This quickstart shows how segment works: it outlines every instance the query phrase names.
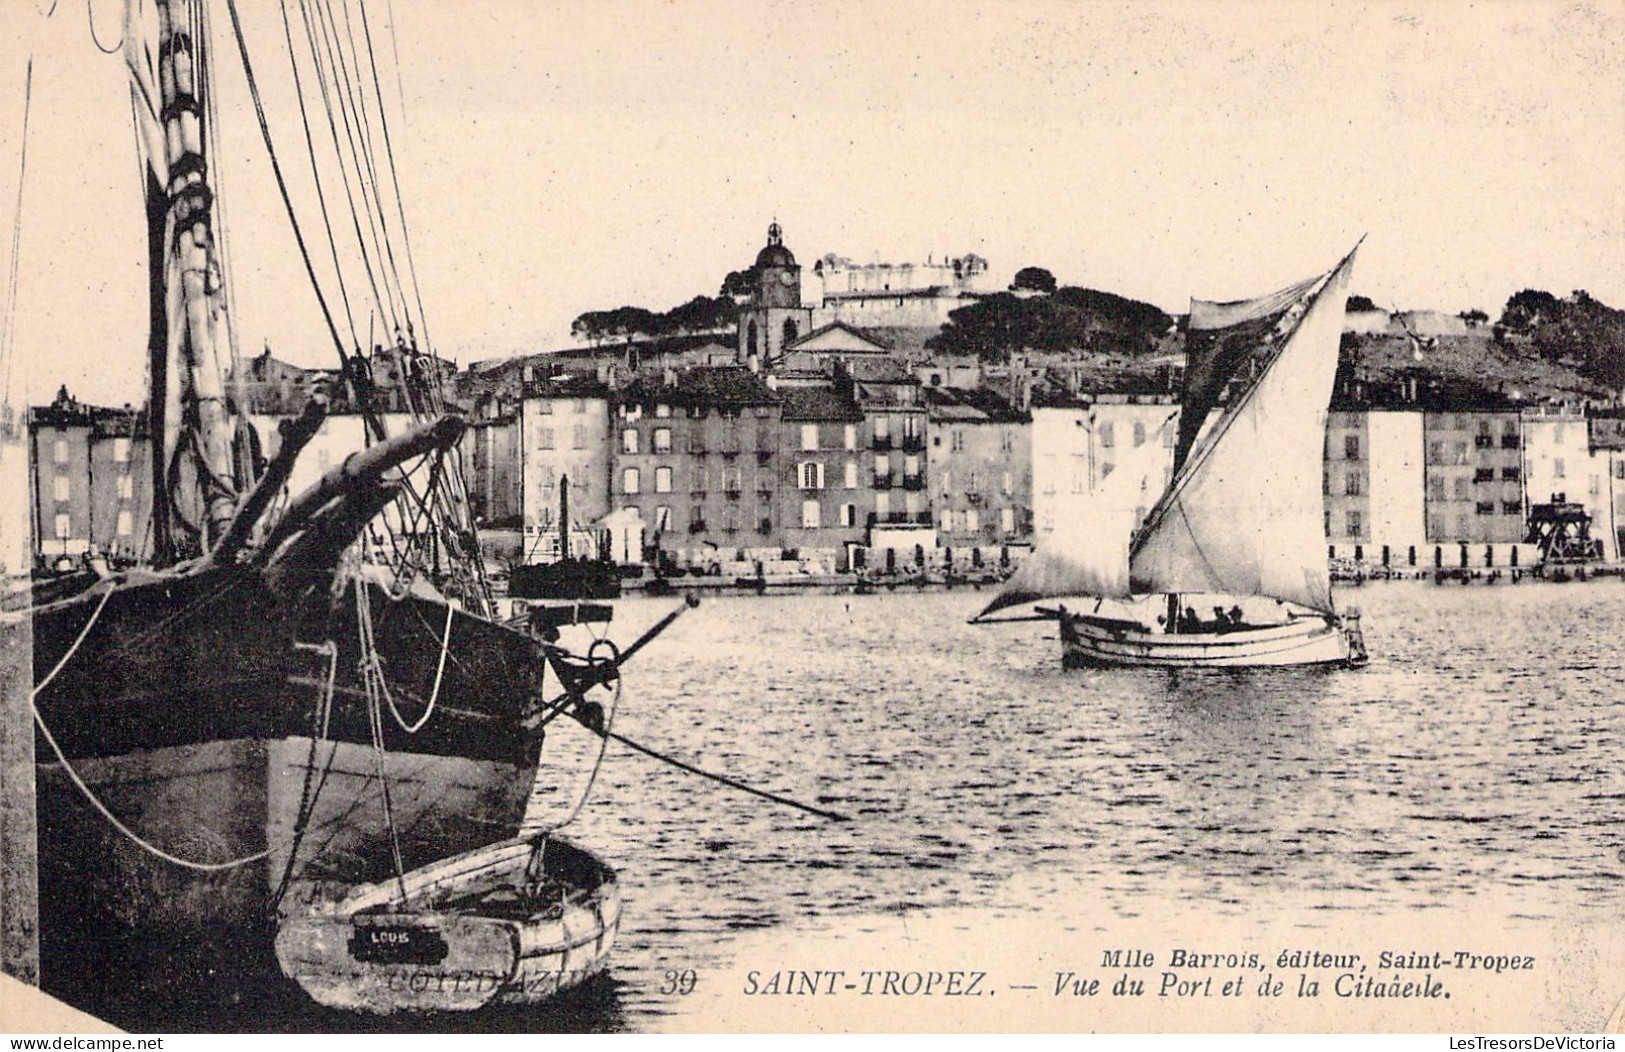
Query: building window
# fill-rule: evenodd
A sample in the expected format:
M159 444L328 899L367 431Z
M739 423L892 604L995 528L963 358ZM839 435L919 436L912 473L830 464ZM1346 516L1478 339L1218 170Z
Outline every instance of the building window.
M1502 501L1502 513L1505 515L1522 515L1522 509L1521 501Z
M691 492L698 493L702 493L706 491L707 487L707 473L704 465L695 465L691 471Z
M858 486L858 466L856 460L846 460L844 467L844 487L848 489L856 489Z
M885 454L877 454L875 458L875 474L879 477L889 477L890 473L890 467L889 456Z
M818 424L803 424L801 428L801 451L816 451L819 447Z
M131 512L127 509L118 511L116 523L116 532L119 537L128 537L132 535L133 531L133 518Z
M654 524L654 530L657 532L664 532L670 528L671 516L671 511L670 506L664 505L655 507Z
M803 462L798 465L798 473L800 488L807 490L819 490L823 488L824 481L823 464L815 462Z
M551 415L554 411L552 403L548 400L544 399L538 399L535 404L538 415Z
M54 518L54 529L56 538L60 540L67 540L71 535L71 519L69 514L65 513L57 513Z
M975 509L967 509L964 514L965 516L965 531L975 533L979 528L979 512Z
M1003 508L1000 513L1000 518L1001 532L1006 535L1014 534L1015 530L1015 522L1014 509L1010 508Z
M57 475L54 479L53 490L55 500L61 502L66 501L70 499L70 483L68 477L64 475Z
M1444 480L1441 476L1433 475L1428 477L1427 482L1427 495L1429 499L1438 500L1442 500L1444 496Z
M883 491L876 494L876 508L877 518L884 519L884 517L890 513L889 493Z
M1115 468L1115 464L1110 461L1104 461L1101 465L1101 471L1100 478L1103 483L1111 474Z
M114 439L113 446L113 458L116 463L127 463L130 458L130 440L127 438L120 437Z
M877 439L889 439L889 416L881 415L874 418L874 437Z
M636 429L629 428L622 431L622 454L635 455L639 452L639 446L638 433Z
M1059 473L1058 460L1058 454L1044 454L1044 463L1045 467L1044 480L1042 492L1046 494L1054 494L1056 490L1056 481Z
M1133 444L1136 448L1144 444L1145 438L1145 424L1141 421L1135 421L1133 424L1133 430L1132 434Z
M951 451L956 452L961 452L964 448L964 432L960 429L954 429L951 433Z
M1521 470L1519 466L1514 465L1512 466L1503 466L1501 473L1501 478L1505 481L1516 481L1520 480L1521 474Z
M1562 479L1566 477L1565 462L1563 458L1559 457L1553 457L1553 479Z
M672 468L667 466L656 467L655 482L655 493L670 493L672 489Z
M640 493L640 476L638 468L630 467L623 470L623 493L630 495Z
M61 438L57 438L54 443L54 459L56 464L64 464L68 463L69 457L69 449L67 441Z
M853 424L847 424L844 428L844 432L843 437L845 450L850 451L857 449L857 427Z
M656 404L655 417L658 419L667 419L671 417L671 406L664 404Z
M1358 473L1352 471L1346 476L1345 483L1345 495L1356 496L1361 495L1362 489L1361 479Z
M133 498L133 477L126 472L118 477L118 495L120 499L128 500Z
M1453 486L1453 497L1457 500L1466 500L1471 498L1469 480L1464 476L1455 478Z
M551 450L555 448L555 436L553 428L540 428L538 434L538 448L544 450ZM635 431L630 433L635 435Z
M669 428L661 427L654 430L652 437L652 452L659 454L671 452L671 432Z
M1348 536L1352 538L1362 537L1362 513L1358 510L1351 509L1346 512L1346 524Z
M1494 515L1496 506L1494 501L1481 501L1476 503L1475 510L1476 514L1481 515Z
M857 508L855 504L849 503L845 503L840 506L840 523L842 527L848 528L855 527L857 523Z
M1111 448L1115 445L1114 426L1113 422L1108 421L1101 424L1099 429L1100 445L1105 448Z
M786 319L783 326L783 346L787 346L794 342L798 335L798 328L794 319Z
M820 528L821 523L820 504L817 500L805 500L802 505L802 527L808 529L815 529Z
M1354 434L1345 435L1344 445L1345 459L1352 460L1356 460L1360 459L1360 439L1358 435Z
M954 532L955 515L952 509L944 509L941 513L941 528L944 533L950 533Z
M585 449L587 445L587 428L583 425L574 425L572 433L572 448L578 450Z

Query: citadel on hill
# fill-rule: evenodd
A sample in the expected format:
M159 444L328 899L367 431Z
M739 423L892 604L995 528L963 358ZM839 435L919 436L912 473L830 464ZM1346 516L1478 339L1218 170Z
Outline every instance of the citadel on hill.
M289 486L296 491L366 440L355 405L358 389L386 414L397 409L405 369L440 369L471 424L463 454L471 496L499 558L512 562L556 559L561 498L567 496L574 554L608 553L621 563L748 574L759 566L828 572L992 566L1017 559L1086 507L1126 492L1142 518L1163 488L1171 465L1183 363L1181 319L1106 292L1058 287L1047 272L1027 267L1008 291L989 288L988 262L975 254L898 266L825 256L804 272L775 222L753 263L724 281L724 298L696 300L664 315L628 308L584 314L576 328L591 345L454 369L449 363L382 346L363 364L367 384L334 370L302 370L263 352L232 379L267 456L275 450L278 420L296 414L318 388L328 393L335 410L301 458ZM1556 345L1546 324L1564 310L1611 325L1610 307L1523 293L1532 316L1514 332L1478 313L1388 312L1351 299L1337 390L1326 434L1324 481L1328 557L1362 568L1531 566L1551 506L1565 507L1567 539L1610 561L1625 547L1625 429L1607 354L1587 354L1601 339L1567 316ZM144 422L134 411L81 406L66 392L32 413L37 556L44 561L93 553L138 560L147 542L143 492L152 484ZM1117 470L1133 472L1126 485L1101 486Z

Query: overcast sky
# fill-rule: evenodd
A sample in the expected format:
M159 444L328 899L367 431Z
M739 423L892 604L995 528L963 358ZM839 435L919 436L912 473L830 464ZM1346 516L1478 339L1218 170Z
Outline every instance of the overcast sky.
M561 345L579 312L631 303L661 309L717 288L726 271L750 264L774 216L804 266L826 253L899 262L977 251L1004 281L1021 265L1045 265L1060 278L1183 310L1190 296L1236 299L1322 271L1366 233L1353 287L1387 306L1498 310L1514 290L1582 288L1619 307L1625 299L1625 3L997 3L580 3L366 0L382 48L393 14L405 108L392 129L430 328L440 350L463 361ZM0 68L0 230L14 216L25 59L35 64L14 347L31 357L36 398L62 383L97 402L137 399L145 334L144 237L124 65L94 48L83 3L0 0L6 23ZM241 343L307 365L331 365L334 356L294 253L242 85L223 1L214 5L226 132L215 163L229 207ZM304 163L278 14L268 0L239 3L284 165ZM121 0L90 0L103 45L119 40ZM321 219L301 196L307 237Z

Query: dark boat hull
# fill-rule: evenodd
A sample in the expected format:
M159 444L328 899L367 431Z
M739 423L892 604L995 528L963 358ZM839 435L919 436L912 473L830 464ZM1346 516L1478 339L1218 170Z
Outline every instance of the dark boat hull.
M263 983L282 984L271 947L277 918L359 883L374 882L411 868L516 835L533 784L539 740L522 725L544 690L542 649L527 636L420 597L393 598L374 585L365 586L377 652L393 705L371 701L358 672L362 649L354 587L299 609L280 600L253 572L234 568L134 584L42 610L35 619L36 704L45 729L38 741L42 965L44 988L78 1007L127 1019L162 1005L216 1012Z

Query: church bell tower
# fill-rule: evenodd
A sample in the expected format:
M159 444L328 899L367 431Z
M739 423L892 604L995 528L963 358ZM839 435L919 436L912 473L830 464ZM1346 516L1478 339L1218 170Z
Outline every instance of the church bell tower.
M759 252L752 270L751 297L739 315L738 360L757 373L771 368L782 358L785 347L811 330L812 308L802 306L800 268L790 250L784 246L781 227L775 220L768 228L767 243Z

